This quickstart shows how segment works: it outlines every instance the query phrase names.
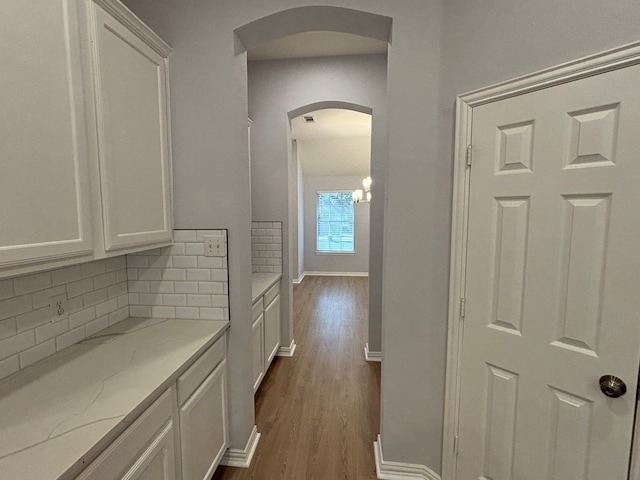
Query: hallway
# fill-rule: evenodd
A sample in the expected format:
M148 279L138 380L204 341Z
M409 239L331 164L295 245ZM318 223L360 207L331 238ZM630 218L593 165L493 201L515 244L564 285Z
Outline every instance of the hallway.
M304 479L325 480L376 480L373 447L379 428L380 363L365 362L363 351L367 333L368 301L368 279L363 277L306 277L301 284L294 286L294 337L298 346L293 358L277 357L256 395L256 423L262 435L250 469L219 467L212 480L300 480Z

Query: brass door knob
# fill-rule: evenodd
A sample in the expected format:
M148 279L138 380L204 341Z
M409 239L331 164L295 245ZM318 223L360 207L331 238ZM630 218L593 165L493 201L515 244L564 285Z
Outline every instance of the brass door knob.
M601 390L603 394L611 398L617 398L625 394L627 390L626 385L623 380L613 375L603 375L599 381Z

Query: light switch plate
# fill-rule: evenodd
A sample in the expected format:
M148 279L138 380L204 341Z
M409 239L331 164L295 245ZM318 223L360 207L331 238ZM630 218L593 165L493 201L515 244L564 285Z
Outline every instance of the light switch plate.
M226 255L226 244L224 236L220 235L214 236L208 236L204 237L204 244L205 250L204 255L207 257L221 257Z

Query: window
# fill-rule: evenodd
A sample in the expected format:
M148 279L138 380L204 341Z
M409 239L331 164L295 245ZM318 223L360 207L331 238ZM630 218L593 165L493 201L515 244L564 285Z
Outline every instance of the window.
M342 253L354 253L354 209L351 191L334 191L332 192L317 192L317 252Z

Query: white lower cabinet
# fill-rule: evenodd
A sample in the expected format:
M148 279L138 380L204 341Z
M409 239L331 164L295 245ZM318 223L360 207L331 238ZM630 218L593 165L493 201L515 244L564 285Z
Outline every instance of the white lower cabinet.
M258 318L254 322L252 327L253 359L253 369L254 389L254 393L256 392L263 378L265 372L264 363L264 315L261 313Z
M276 281L253 305L253 321L252 328L254 393L256 392L265 376L270 365L279 350L280 344L280 281Z
M229 444L226 374L226 336L223 336L196 360L159 399L149 407L78 476L75 480L210 480Z
M112 479L135 480L139 479L150 480L172 480L176 478L175 452L175 427L173 417L173 388L168 390L151 406L120 436L82 473L78 476L76 480L103 480Z
M193 394L179 410L179 416L181 432L181 451L183 480L209 480L228 446L228 433L226 399L226 361L223 361L204 381Z
M270 364L278 351L280 344L280 295L278 294L265 309L264 318L264 338L265 350L264 352L266 369Z

